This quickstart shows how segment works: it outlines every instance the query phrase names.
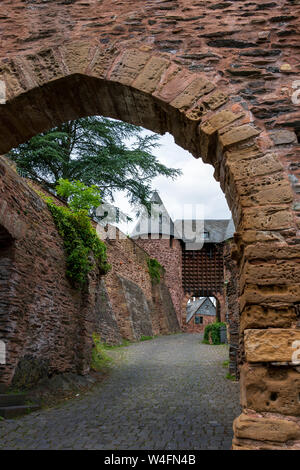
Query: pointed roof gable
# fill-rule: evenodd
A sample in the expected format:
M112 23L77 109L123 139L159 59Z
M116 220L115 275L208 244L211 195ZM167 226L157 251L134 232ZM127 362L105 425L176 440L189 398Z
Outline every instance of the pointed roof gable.
M151 215L148 214L146 210L142 213L131 235L132 238L136 238L146 236L146 237L150 234L155 236L160 234L165 235L167 239L170 236L174 236L174 224L170 216L159 195L158 191L154 191L152 196L150 200L151 202Z
M209 297L205 297L196 300L187 305L187 310L186 323L187 323L192 319L195 314L200 313L198 314L209 315L214 316L215 314L208 313L204 313L200 311L203 306L207 303L209 303L213 306L214 310L215 311L216 311L216 307L215 306Z
M166 238L172 236L183 241L188 249L200 249L192 246L195 245L183 234L192 234L193 238L195 235L195 230L199 233L204 233L204 243L221 243L230 238L232 238L235 231L235 227L232 219L204 219L206 220L194 219L177 219L174 223L171 218L157 190L155 190L150 200L152 205L151 217L145 210L141 215L131 234L131 238L148 238L148 234L152 234L152 238L158 238L159 233Z

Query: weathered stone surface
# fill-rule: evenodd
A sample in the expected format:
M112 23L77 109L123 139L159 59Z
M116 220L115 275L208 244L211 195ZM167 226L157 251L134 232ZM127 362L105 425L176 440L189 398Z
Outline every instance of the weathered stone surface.
M225 133L220 136L220 141L223 148L226 148L230 146L249 139L252 137L258 136L260 132L249 125L243 125L245 126L240 126L233 129Z
M148 53L144 52L135 49L131 49L124 52L114 65L108 76L112 81L116 81L125 85L130 85L133 81L143 69L150 57Z
M246 360L250 362L287 362L291 363L300 344L295 343L300 341L300 329L295 329L270 328L263 330L250 329L244 331L244 335Z
M241 333L246 329L252 329L256 328L259 329L264 328L270 326L280 328L289 328L296 323L296 315L295 308L287 304L284 306L276 306L276 303L274 306L262 305L249 305L245 308L241 314L240 325L240 331Z
M163 73L165 72L169 65L169 61L165 59L157 57L152 57L132 85L136 88L147 93L152 93L156 88L160 80Z
M297 143L297 138L296 133L285 129L280 129L282 130L275 130L271 132L271 137L275 145L282 145L293 144Z
M253 159L253 160L228 161L228 166L233 175L236 180L242 179L246 179L269 174L281 170L282 166L280 162L275 155L267 155L262 157Z
M197 78L189 85L187 87L184 91L171 102L171 106L173 106L181 110L185 110L192 107L196 103L199 98L205 94L209 93L211 91L215 88L214 84L206 80L201 78Z
M273 205L275 206L261 207L258 212L257 209L247 208L244 210L243 215L242 225L244 229L272 230L278 230L289 229L293 224L293 218L292 214L288 211L290 207L283 207L280 211L280 206Z
M211 118L201 125L200 128L203 133L207 135L211 135L235 121L243 116L243 114L239 113L234 113L230 110L225 110L218 112Z
M234 422L234 431L237 438L258 440L265 441L286 442L290 440L295 440L300 438L300 428L297 423L286 419L282 419L275 417L274 418L260 417L242 414Z
M244 364L241 369L241 403L243 407L253 409L259 411L274 412L281 413L285 415L296 416L300 416L300 403L299 399L300 389L300 374L296 370L284 367L276 367L268 366L264 367L255 365Z

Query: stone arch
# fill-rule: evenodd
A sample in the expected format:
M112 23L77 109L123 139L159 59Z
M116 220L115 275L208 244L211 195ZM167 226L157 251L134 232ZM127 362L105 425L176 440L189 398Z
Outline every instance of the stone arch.
M291 404L284 393L271 405L260 399L264 392L250 394L258 380L263 380L266 389L271 386L268 377L272 363L289 362L291 354L290 339L300 339L300 331L295 329L296 315L295 304L300 300L298 259L300 254L299 245L293 243L297 228L292 209L293 196L289 181L262 123L255 121L244 100L230 95L222 86L209 80L201 73L194 73L144 46L123 50L109 49L86 42L73 42L7 61L2 69L1 78L6 84L7 103L0 106L0 152L4 153L36 134L67 120L95 114L100 114L140 125L158 133L171 132L177 144L214 166L216 178L224 191L237 228L236 240L240 282L241 337L245 353L242 400L245 410L250 408L260 413L246 411L235 423L235 448L252 447L263 448L262 440L273 441L276 447L283 438L272 431L274 420L281 430L288 429L285 441L298 440L300 433L296 420L292 424L283 418L287 414L299 416L299 407ZM281 418L269 416L270 411L283 414ZM262 438L258 438L257 429L264 429Z

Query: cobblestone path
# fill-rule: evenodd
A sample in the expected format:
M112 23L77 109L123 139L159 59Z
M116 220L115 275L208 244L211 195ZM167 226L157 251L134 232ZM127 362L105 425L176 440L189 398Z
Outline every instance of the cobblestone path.
M105 449L109 450L152 449L192 450L199 449L230 449L232 436L232 421L240 413L239 404L239 385L225 378L227 370L222 366L222 362L228 358L227 345L213 346L200 344L202 336L196 334L180 334L161 337L134 344L128 347L112 350L110 354L115 357L116 362L108 379L91 390L88 394L51 409L45 409L17 419L0 421L0 449Z

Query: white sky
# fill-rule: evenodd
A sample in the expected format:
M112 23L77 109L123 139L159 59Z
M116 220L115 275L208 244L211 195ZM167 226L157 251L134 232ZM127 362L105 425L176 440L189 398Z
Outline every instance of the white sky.
M204 218L209 219L228 219L232 217L224 195L218 182L214 179L213 174L214 170L212 166L204 163L201 159L195 159L191 154L175 144L173 136L166 134L160 138L161 146L153 151L162 163L169 167L180 168L184 173L174 181L165 177L158 177L153 180L152 188L157 190L165 206L173 220L183 218L183 204L203 204ZM134 218L133 222L118 224L119 228L126 234L130 234L137 222L134 213L127 200L124 192L115 192L115 198L114 205L118 207L124 212Z

